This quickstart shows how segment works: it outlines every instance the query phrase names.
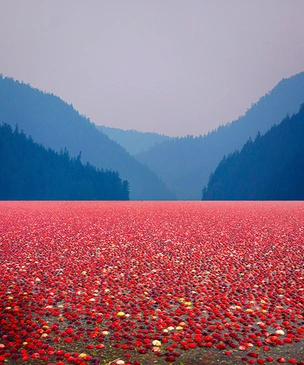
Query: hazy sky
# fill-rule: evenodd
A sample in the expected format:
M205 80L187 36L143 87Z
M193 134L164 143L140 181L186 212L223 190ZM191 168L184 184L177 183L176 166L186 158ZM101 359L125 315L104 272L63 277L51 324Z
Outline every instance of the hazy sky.
M126 129L135 129L172 135L201 134L237 118L264 94L270 90L282 79L304 70L304 0L88 0L0 0L0 72L38 88L58 95L95 123Z

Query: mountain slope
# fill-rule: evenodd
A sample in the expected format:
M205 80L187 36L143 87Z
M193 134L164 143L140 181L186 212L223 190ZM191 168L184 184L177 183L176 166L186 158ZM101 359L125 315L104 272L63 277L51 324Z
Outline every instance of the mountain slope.
M58 97L51 94L47 94L10 78L4 78L0 76L0 120L14 126L18 124L19 128L32 137L37 142L56 151L67 148L72 157L76 157L82 151L82 162L89 162L96 167L118 171L122 179L127 179L130 184L130 199L169 199L173 196L166 188L164 184L154 173L137 161L118 144L96 129L94 124L77 112L74 108L63 101Z
M259 130L263 134L275 124L280 122L288 113L291 114L298 112L300 106L304 99L304 72L303 72L287 79L283 79L272 91L264 96L245 113L245 115L230 123L221 127L205 136L195 137L190 136L182 138L166 141L152 148L145 152L135 156L139 161L145 164L152 170L156 172L163 180L171 191L175 193L178 199L201 199L201 188L207 184L210 174L216 167L223 157L236 149L240 149L249 138L255 138Z
M0 125L0 200L129 200L128 181L121 182L118 173L110 171L99 171L89 164L83 165L80 161L80 157L71 159L66 151L59 154L50 149L46 150L43 146L34 143L32 139L28 138L17 130L13 131L9 124Z
M244 146L241 151L237 151L222 160L210 178L207 190L204 190L203 196L203 200L304 200L304 104L299 113L283 120L281 124L273 127L263 136L258 135L254 142L248 141Z
M152 147L166 140L172 139L172 137L155 133L149 132L140 132L136 130L123 130L118 128L114 128L103 126L95 126L100 130L108 136L108 137L116 142L126 149L131 155L137 154L147 150Z

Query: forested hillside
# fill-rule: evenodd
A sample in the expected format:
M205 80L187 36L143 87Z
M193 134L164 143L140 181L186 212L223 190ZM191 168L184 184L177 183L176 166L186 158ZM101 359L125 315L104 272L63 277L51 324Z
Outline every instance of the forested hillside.
M223 126L205 136L196 137L190 136L172 140L165 141L147 151L135 156L139 161L145 164L159 175L167 185L176 195L178 199L200 199L202 187L207 184L210 175L215 169L224 156L243 146L250 137L254 139L259 131L262 135L275 124L280 122L288 114L297 113L304 100L304 72L287 79L283 79L272 91L264 96L255 104L241 117L237 120Z
M135 130L125 130L117 128L113 128L104 126L97 126L97 128L107 135L113 140L120 144L123 147L132 155L134 155L143 152L156 145L166 140L172 139L172 137L155 133L147 132L142 132Z
M128 180L130 184L130 199L169 199L173 197L164 184L153 172L133 158L125 149L112 140L106 135L96 129L95 125L86 118L78 113L75 109L56 96L42 92L18 81L0 76L0 121L7 123L14 127L17 123L20 130L24 130L27 135L31 135L35 141L53 149L58 152L66 147L72 157L76 157L81 151L83 163L89 162L96 167L118 171L122 179Z
M107 171L100 171L89 164L83 165L80 160L80 155L76 158L70 158L67 150L63 151L59 154L50 149L46 150L44 147L33 142L32 138L27 138L24 133L19 132L17 128L13 131L10 125L4 124L0 126L0 200L129 200L128 181L121 181L117 172Z
M223 159L210 178L207 189L204 189L203 196L204 200L304 200L304 107L303 105L299 113L283 120L281 124L273 127L263 136L258 135L253 143L250 139L240 151L236 151Z

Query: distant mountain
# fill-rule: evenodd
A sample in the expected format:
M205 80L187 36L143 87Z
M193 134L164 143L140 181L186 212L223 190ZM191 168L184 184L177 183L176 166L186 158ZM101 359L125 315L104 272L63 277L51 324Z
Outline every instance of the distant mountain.
M245 113L245 115L230 123L219 128L204 136L197 137L189 136L172 140L167 140L143 153L139 154L135 156L139 161L145 164L152 170L156 172L163 180L171 191L175 193L178 199L201 199L201 191L203 186L207 184L210 175L215 169L224 156L243 146L250 137L254 139L259 131L262 135L275 124L280 122L287 114L297 113L304 100L304 72L303 72L287 79L283 79L273 90L264 96Z
M80 155L76 158L71 159L67 151L63 151L59 154L50 149L46 150L44 147L33 142L32 138L27 138L24 133L20 133L16 128L14 132L9 124L2 124L0 129L0 200L129 200L128 182L120 179L118 173L110 171L99 171L91 165L83 165L80 160Z
M117 128L113 128L104 126L95 126L104 133L109 136L109 138L115 141L123 147L132 155L134 155L143 152L156 145L166 140L172 139L172 137L167 136L149 132L140 132L136 130L125 130Z
M58 152L66 147L72 157L76 157L81 151L83 163L89 162L96 167L118 171L122 179L128 180L130 184L130 199L170 199L174 196L169 192L163 182L148 168L137 161L123 148L103 133L97 130L94 124L75 110L72 105L69 105L53 94L44 93L25 84L0 76L0 120L14 126L18 124L20 130L31 136L37 142Z
M281 124L273 127L263 136L258 135L253 143L250 139L240 151L236 151L223 159L210 178L207 189L204 189L203 196L203 200L304 200L304 104L299 113L283 120Z

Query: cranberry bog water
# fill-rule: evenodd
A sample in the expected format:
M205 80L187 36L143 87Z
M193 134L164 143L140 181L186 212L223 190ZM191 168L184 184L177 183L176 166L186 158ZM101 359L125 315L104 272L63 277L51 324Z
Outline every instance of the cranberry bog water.
M177 365L211 364L266 364L271 363L304 364L304 202L0 202L0 364L92 365L119 364L144 365L173 363Z

